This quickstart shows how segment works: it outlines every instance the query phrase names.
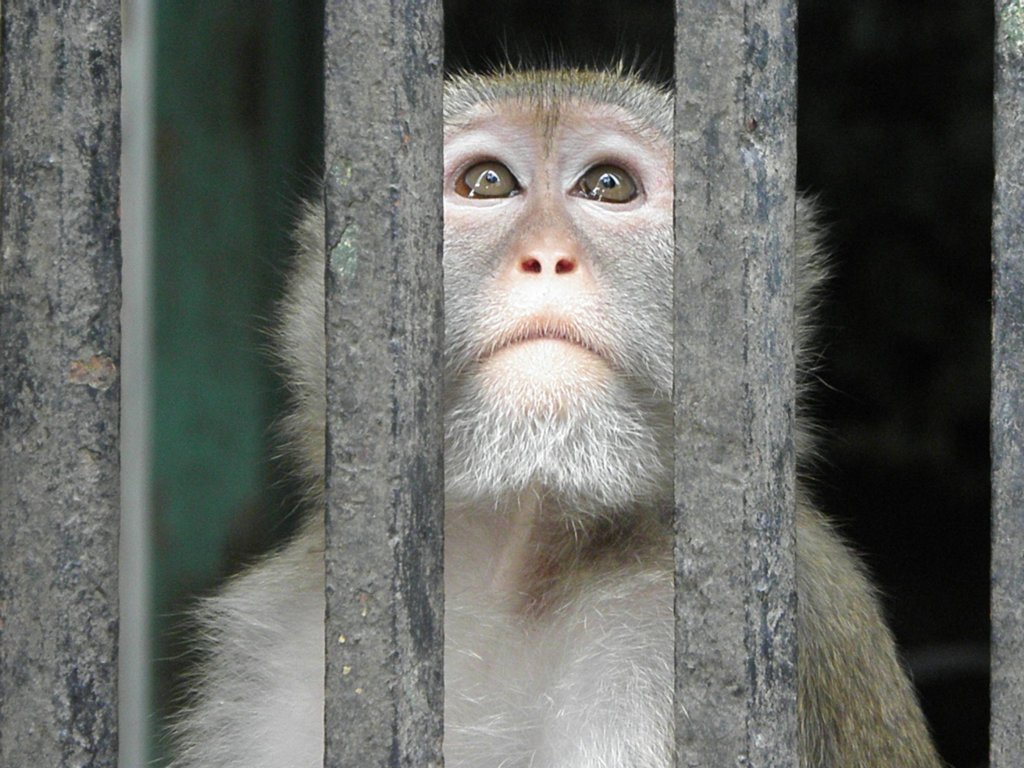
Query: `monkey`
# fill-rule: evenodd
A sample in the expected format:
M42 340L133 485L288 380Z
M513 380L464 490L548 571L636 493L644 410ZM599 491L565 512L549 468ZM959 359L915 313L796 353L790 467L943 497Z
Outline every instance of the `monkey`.
M445 762L452 768L671 768L673 755L672 354L673 173L671 92L625 71L539 70L452 76L444 96ZM172 729L178 748L173 768L315 768L322 760L324 685L323 520L312 514L294 539L204 602L197 616L206 659L192 678L190 700ZM808 768L938 768L941 764L866 571L812 502L801 481L796 508L798 751ZM325 392L323 209L310 204L297 230L297 260L282 307L276 347L295 401L281 428L313 509L323 504ZM827 272L812 203L800 198L796 210L795 261L798 366L808 367L815 304ZM810 452L803 381L798 398L797 452Z

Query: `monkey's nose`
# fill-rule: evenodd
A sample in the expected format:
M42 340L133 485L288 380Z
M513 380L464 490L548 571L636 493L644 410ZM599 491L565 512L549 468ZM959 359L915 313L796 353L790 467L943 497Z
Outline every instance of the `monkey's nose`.
M529 255L521 258L519 264L519 270L524 273L549 274L570 274L577 270L578 264L575 256L557 256L541 257Z
M589 292L596 288L588 263L579 243L563 226L531 229L513 246L501 280L509 291L524 292L523 296L551 299L555 293L567 300L582 291Z
M579 277L581 272L585 271L580 261L579 245L563 226L550 226L531 230L514 246L512 270L522 277L533 275L546 277L575 275Z

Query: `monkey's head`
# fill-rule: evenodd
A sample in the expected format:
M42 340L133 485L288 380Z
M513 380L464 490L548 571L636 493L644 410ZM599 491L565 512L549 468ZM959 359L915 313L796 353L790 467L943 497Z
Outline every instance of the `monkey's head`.
M669 486L672 365L671 317L673 230L672 108L670 94L628 77L599 73L558 71L465 77L449 82L445 96L444 194L446 342L446 472L450 494L497 498L530 490L563 498L575 509L613 510L663 495Z
M673 269L672 100L670 93L623 74L560 70L454 78L446 85L444 182L446 346L446 479L451 499L496 500L526 492L552 495L584 514L615 512L636 503L671 502L672 276ZM311 205L299 228L300 257L283 303L277 350L288 376L295 406L280 424L311 499L321 498L324 480L323 208ZM798 360L807 379L816 297L826 275L811 203L799 198L796 211L795 269ZM796 430L798 456L805 457L812 442L802 416Z

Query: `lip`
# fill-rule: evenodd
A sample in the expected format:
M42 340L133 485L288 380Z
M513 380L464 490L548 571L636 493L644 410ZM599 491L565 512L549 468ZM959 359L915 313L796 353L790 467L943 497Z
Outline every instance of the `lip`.
M507 348L540 340L558 341L579 347L595 355L607 359L607 354L591 333L573 321L561 318L527 318L513 325L500 334L493 344L489 345L477 359L482 362Z

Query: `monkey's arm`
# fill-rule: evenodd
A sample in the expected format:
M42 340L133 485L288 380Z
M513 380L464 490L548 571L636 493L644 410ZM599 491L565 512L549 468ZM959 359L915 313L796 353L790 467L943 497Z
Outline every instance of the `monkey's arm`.
M858 562L823 517L805 502L797 507L798 660L800 727L806 765L830 768L938 768L943 765L932 744L913 689L899 661L894 640L883 619L875 592Z

